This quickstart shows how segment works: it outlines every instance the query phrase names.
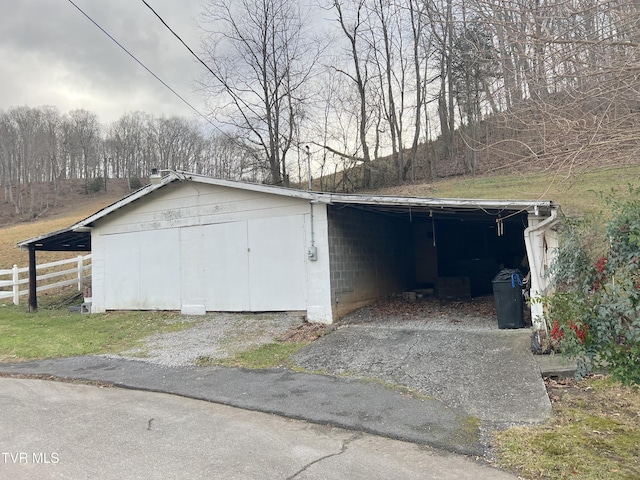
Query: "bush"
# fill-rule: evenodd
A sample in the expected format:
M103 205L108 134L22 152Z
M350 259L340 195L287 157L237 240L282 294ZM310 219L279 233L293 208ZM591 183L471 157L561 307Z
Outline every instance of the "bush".
M87 184L86 189L88 194L94 194L100 192L104 187L104 178L102 177L97 177L92 180Z
M578 376L584 376L594 368L606 368L615 379L625 384L640 384L640 189L631 189L631 198L622 202L616 201L612 195L605 200L612 208L612 215L604 227L604 231L594 219L579 221L567 221L561 235L561 245L551 270L554 277L555 293L543 299L546 307L546 319L551 330L550 342L568 356L578 360ZM592 234L599 231L601 242L594 242Z
M137 177L131 177L129 180L129 188L132 190L137 190L141 188L142 188L142 184L141 180Z

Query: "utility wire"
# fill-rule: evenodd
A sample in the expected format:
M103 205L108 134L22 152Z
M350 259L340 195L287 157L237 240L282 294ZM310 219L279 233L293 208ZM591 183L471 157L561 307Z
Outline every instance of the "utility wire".
M216 78L218 78L218 75L195 53L185 42L165 21L147 2L146 0L141 0L153 13L162 23L182 44L191 54L200 63Z
M195 59L207 69L216 80L220 81L220 76L209 67L189 46L167 23L149 4L146 0L141 0L144 4L159 20L176 38L191 54ZM301 144L296 144L297 148L301 151L303 151ZM280 135L284 138L284 135Z
M100 30L111 40L116 44L124 51L135 61L157 80L197 114L219 131L224 134L229 135L216 125L170 86L157 75L133 54L86 13L72 0L68 0L75 8Z

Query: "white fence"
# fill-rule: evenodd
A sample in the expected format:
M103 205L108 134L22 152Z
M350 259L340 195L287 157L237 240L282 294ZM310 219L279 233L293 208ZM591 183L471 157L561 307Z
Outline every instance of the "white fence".
M74 258L38 265L36 267L36 272L39 270L47 270L47 272L37 276L38 285L37 292L38 292L69 285L77 284L78 291L83 291L85 280L91 277L87 273L91 268L91 254L83 256L78 256ZM29 267L18 268L15 264L12 269L0 270L0 300L6 298L12 298L14 304L18 305L20 296L29 294L28 287L29 280L28 275ZM71 264L75 265L72 268L58 269ZM23 284L27 286L25 289L20 289ZM64 279L56 281L60 277L65 277Z

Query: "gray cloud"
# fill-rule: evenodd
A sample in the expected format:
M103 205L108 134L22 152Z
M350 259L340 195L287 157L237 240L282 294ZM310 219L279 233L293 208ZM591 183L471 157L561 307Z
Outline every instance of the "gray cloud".
M67 1L36 0L6 1L0 2L0 77L2 84L0 91L0 109L4 110L15 105L54 105L64 112L77 108L84 108L97 113L103 123L111 122L127 111L140 110L156 115L192 115L192 111L141 67ZM149 68L197 108L203 109L203 100L194 90L194 80L200 76L203 69L142 2L133 0L73 0L82 9ZM200 48L196 20L200 10L200 0L146 0L197 52Z

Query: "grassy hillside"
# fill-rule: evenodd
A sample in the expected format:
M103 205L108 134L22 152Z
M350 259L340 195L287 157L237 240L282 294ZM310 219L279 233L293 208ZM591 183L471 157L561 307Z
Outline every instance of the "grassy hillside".
M54 231L63 229L87 217L93 213L123 197L125 193L120 190L112 192L103 192L99 195L91 197L85 196L81 198L63 198L61 207L54 211L49 215L33 221L22 221L0 227L0 269L9 269L15 264L22 268L28 265L28 253L19 249L16 244L21 241ZM37 252L37 258L38 264L67 258L71 258L72 254L61 252Z
M565 215L578 216L591 212L597 212L605 208L599 194L617 190L616 196L628 196L628 184L640 185L640 166L633 167L612 167L599 169L577 176L564 173L555 174L543 173L515 175L489 176L447 179L431 184L417 184L386 188L378 191L379 194L455 198L513 199L526 200L551 200L560 205Z
M618 195L623 196L627 194L629 184L640 184L640 166L632 167L613 167L594 170L578 176L565 174L535 173L524 175L511 175L468 177L457 177L426 184L413 184L387 188L376 191L377 194L390 195L459 198L552 200L561 206L563 212L568 215L581 215L588 212L597 212L605 207L598 194L600 192L609 193L614 189L618 190ZM25 267L28 263L27 252L20 251L16 246L17 242L69 226L121 198L127 192L121 191L115 191L91 197L68 199L64 208L47 217L34 221L22 222L0 228L0 269L10 268L14 264ZM38 252L38 264L71 256L67 253L45 252Z

